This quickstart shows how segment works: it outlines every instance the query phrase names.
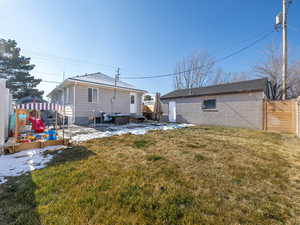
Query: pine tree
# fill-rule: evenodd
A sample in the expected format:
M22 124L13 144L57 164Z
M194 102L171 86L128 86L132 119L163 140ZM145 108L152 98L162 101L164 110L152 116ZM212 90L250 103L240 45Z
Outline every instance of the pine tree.
M42 97L44 91L39 91L36 87L41 81L41 79L36 79L30 75L30 71L34 69L35 65L30 63L30 58L20 55L21 49L17 47L17 44L15 40L8 40L0 39L0 78L4 78L7 79L7 88L9 88L14 98L18 99L23 97L30 96Z

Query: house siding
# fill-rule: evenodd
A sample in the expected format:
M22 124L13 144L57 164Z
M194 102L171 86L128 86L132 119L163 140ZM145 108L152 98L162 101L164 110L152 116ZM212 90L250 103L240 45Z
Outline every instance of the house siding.
M64 101L63 103L63 90L61 90L55 93L55 94L51 96L51 102L58 104L63 105ZM67 92L67 88L69 88L69 99L66 99L65 105L68 105L73 104L74 87L73 86L69 86L65 88L64 87L65 95L68 95L66 94Z
M190 123L202 125L216 125L236 127L240 127L262 129L263 117L263 104L264 92L253 92L251 93L242 93L211 96L195 97L179 98L164 100L162 100L163 120L168 120L168 104L171 100L176 102L176 121L179 122ZM203 101L208 99L216 99L216 110L203 110L202 107Z
M98 89L98 96L97 103L88 102L88 88L95 88L97 87L89 86L76 86L75 111L76 117L87 117L91 116L94 110L99 112L100 111L108 113L116 112L123 113L130 113L130 99L129 92L123 91L118 90L116 94L116 99L112 101L114 94L114 90L112 89L97 88Z
M143 94L138 93L137 96L137 115L142 115L143 113L143 108L142 110L143 106L143 102L142 104L143 101L142 100Z
M130 114L130 93L133 91L117 89L116 94L116 99L112 101L114 94L114 88L106 88L100 87L96 85L87 85L75 84L75 86L70 86L69 99L69 104L65 104L71 106L73 110L73 114L75 117L75 123L83 125L88 123L88 118L92 116L94 111L96 112L115 113L119 113ZM98 91L97 103L88 102L88 88L96 88ZM137 114L140 115L142 114L141 106L142 102L142 93L137 93ZM61 98L62 92L61 91L51 96L53 102L62 104ZM75 95L75 103L74 100L74 93Z

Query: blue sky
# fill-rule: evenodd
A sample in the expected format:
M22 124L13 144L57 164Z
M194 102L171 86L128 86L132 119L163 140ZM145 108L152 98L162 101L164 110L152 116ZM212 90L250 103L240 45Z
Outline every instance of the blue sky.
M30 57L35 65L34 75L48 81L61 81L63 71L69 76L100 71L113 76L117 67L121 67L121 76L155 75L173 72L176 62L182 58L196 51L206 51L217 58L225 56L249 43L244 41L253 40L273 29L276 14L281 10L281 0L253 0L249 1L235 0L109 0L80 0L76 1L66 0L0 0L0 34L2 38L15 39L21 48L23 55ZM250 71L252 66L263 59L263 49L274 41L280 46L281 32L274 34L254 47L219 64L227 72ZM299 28L299 32L294 29L289 31L289 38L292 54L296 55L300 48L300 1L295 0L290 9L289 23L294 27ZM140 88L153 92L165 93L173 89L173 83L171 77L151 80L127 80ZM43 82L39 87L47 93L56 85Z

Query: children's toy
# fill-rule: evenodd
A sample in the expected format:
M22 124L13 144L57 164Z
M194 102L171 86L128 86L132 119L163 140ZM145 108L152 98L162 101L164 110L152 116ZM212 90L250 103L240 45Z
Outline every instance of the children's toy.
M48 133L49 137L48 135L48 140L57 140L57 135L56 137L57 133L56 130L49 130Z
M27 139L31 141L37 140L36 139L36 137L34 136L28 136Z
M36 140L41 140L43 135L44 134L36 134L35 137Z
M40 133L44 132L45 128L45 124L43 122L40 118L30 117L29 120L32 124L32 128L36 133Z
M39 103L31 102L33 103L20 104L16 105L15 114L11 116L10 123L10 132L13 137L11 137L11 144L7 148L9 152L15 152L33 148L41 148L46 146L57 145L61 143L65 145L64 135L62 140L59 140L57 130L59 123L59 117L65 117L63 107L56 104L48 103ZM42 116L44 112L50 111L53 116L53 123L49 125L47 130L46 126L45 121ZM64 133L64 126L62 126L63 132ZM52 126L53 129L49 130Z

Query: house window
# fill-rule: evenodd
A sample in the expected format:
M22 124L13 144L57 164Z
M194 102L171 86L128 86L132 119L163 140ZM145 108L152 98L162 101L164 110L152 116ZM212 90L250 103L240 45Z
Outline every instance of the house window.
M98 96L98 92L97 88L88 88L88 102L95 103L97 103Z
M131 104L135 104L135 96L133 95L131 95L130 100Z
M93 91L93 95L92 100L95 104L97 102L98 94L98 90L94 88Z
M69 103L70 93L70 88L65 89L67 90L66 97L66 102Z
M64 102L65 104L69 104L70 102L69 98L70 94L70 88L65 88L64 91Z
M210 99L208 100L204 100L203 102L202 109L209 109L207 110L212 109L216 109L216 99Z

